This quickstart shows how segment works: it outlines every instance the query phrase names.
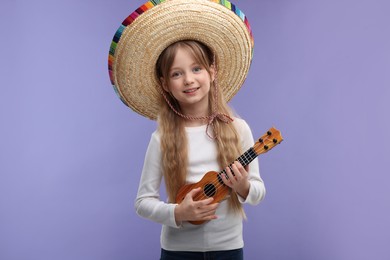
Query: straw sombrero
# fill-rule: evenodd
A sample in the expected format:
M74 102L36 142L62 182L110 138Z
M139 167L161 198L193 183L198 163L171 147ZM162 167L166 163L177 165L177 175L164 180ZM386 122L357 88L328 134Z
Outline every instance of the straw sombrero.
M116 32L111 45L109 55L109 73L111 82L117 94L124 103L136 112L148 118L156 120L159 109L159 82L155 74L155 64L162 51L172 43L182 40L194 40L202 42L210 48L215 55L218 68L218 81L227 102L235 95L242 85L248 73L253 53L253 39L250 26L244 14L232 3L222 0L167 0L163 1L153 0L144 4L127 17Z

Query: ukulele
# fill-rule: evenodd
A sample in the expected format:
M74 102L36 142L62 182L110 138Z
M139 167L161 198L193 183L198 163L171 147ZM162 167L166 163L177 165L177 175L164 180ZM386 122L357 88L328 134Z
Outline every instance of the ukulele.
M214 198L213 202L219 202L223 200L230 192L230 187L226 186L223 181L221 177L223 173L228 180L227 171L223 170L219 172L214 171L210 171L205 174L199 182L192 184L185 185L179 189L178 193L176 197L176 203L180 204L184 199L187 193L194 189L201 187L201 193L200 193L194 197L195 201L206 199L212 197ZM273 127L272 127L260 138L255 142L254 146L250 148L244 153L239 157L235 160L240 162L244 167L254 160L259 155L267 152L277 145L283 141L280 131ZM198 225L203 223L206 221L188 221L193 224ZM232 164L228 166L231 169L233 176L235 176L231 168Z

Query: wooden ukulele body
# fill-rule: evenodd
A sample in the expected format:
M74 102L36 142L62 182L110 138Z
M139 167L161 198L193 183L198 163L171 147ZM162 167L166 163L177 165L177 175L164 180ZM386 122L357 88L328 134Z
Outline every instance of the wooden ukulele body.
M194 196L193 200L196 201L203 200L211 197L214 198L213 203L219 202L226 198L226 196L230 193L231 189L224 184L218 172L212 171L208 171L202 178L199 182L192 184L187 184L180 188L176 197L176 203L180 204L184 199L187 194L192 190L200 187L201 191L196 195ZM193 224L198 225L203 223L206 221L188 221Z

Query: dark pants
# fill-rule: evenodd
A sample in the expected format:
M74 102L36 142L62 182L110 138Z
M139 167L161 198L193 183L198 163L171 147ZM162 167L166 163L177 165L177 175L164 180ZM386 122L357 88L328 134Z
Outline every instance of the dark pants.
M162 249L161 250L161 256L160 260L243 260L243 250L241 247L241 249L221 251L199 252L174 251L169 251Z

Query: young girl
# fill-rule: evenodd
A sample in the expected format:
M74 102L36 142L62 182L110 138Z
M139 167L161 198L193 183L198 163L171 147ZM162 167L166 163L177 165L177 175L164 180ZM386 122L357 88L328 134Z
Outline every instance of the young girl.
M218 204L213 202L212 198L197 201L193 201L201 191L197 189L190 191L180 205L174 203L178 189L185 184L198 182L208 170L219 169L230 164L244 151L253 145L253 139L249 128L243 120L236 118L231 124L218 120L212 121L215 140L208 137L208 117L216 106L228 118L232 115L215 84L215 71L213 55L207 47L196 41L180 41L169 46L161 55L156 68L157 74L161 80L161 85L165 92L161 102L161 111L158 118L159 128L152 136L147 152L136 202L137 214L163 224L161 241L164 255L181 255L170 251L189 251L193 252L239 250L233 253L240 254L243 246L242 235L242 202L256 204L264 197L264 186L259 176L257 163L250 164L250 173L237 162L232 166L235 176L233 177L230 169L226 168L229 180L223 177L223 182L233 190L229 199ZM164 175L169 200L166 204L159 199L159 186ZM196 227L186 221L211 221ZM188 116L181 116L177 113Z
M248 26L232 10L212 1L202 0L191 1L185 0L171 0L149 8L145 5L136 21L140 22L135 25L123 23L126 27L118 30L111 52L109 64L111 80L121 99L137 112L150 118L158 120L158 128L152 135L146 154L135 206L137 213L141 216L162 224L161 243L161 259L243 259L243 247L242 222L245 215L242 207L242 203L257 204L264 198L265 190L263 182L259 174L258 161L254 160L249 166L244 168L238 161L232 162L254 144L251 130L244 120L234 117L226 102L241 86L243 79L232 87L228 85L237 77L235 70L242 71L246 74L250 64L253 44ZM189 191L180 203L176 203L176 197L179 190L185 184L199 182L206 172L213 170L218 171L225 168L226 174L221 176L223 183L232 190L226 199L218 203L214 202L212 198L201 198L203 191L199 188ZM158 27L156 15L160 20L168 14L175 17L165 21L163 26L148 35L143 35L147 40L136 47L129 42L138 42L141 38L133 36L147 24L153 24ZM222 20L229 20L229 24L239 23L241 27L233 26L234 34L222 26L220 21L213 22L209 20L201 27L189 21L191 16L196 22L216 17L212 14L217 12ZM150 55L146 68L138 68L141 57L124 60L125 54ZM143 76L150 76L151 80L148 84L129 82L138 79L136 70L142 71ZM226 41L229 37L236 43L238 36L247 42L247 47L242 48L242 42L236 46L227 46ZM168 196L167 201L161 201L159 191L163 178ZM154 48L147 47L153 34L162 31ZM183 29L170 33L168 23L179 24ZM218 46L213 48L210 38L214 38ZM241 53L235 53L234 48L240 45ZM169 37L161 41L161 38L168 32ZM204 224L194 225L194 221L199 221ZM226 54L232 47L231 56ZM135 100L141 95L142 102ZM154 24L148 19L155 19ZM152 101L145 105L148 99Z

